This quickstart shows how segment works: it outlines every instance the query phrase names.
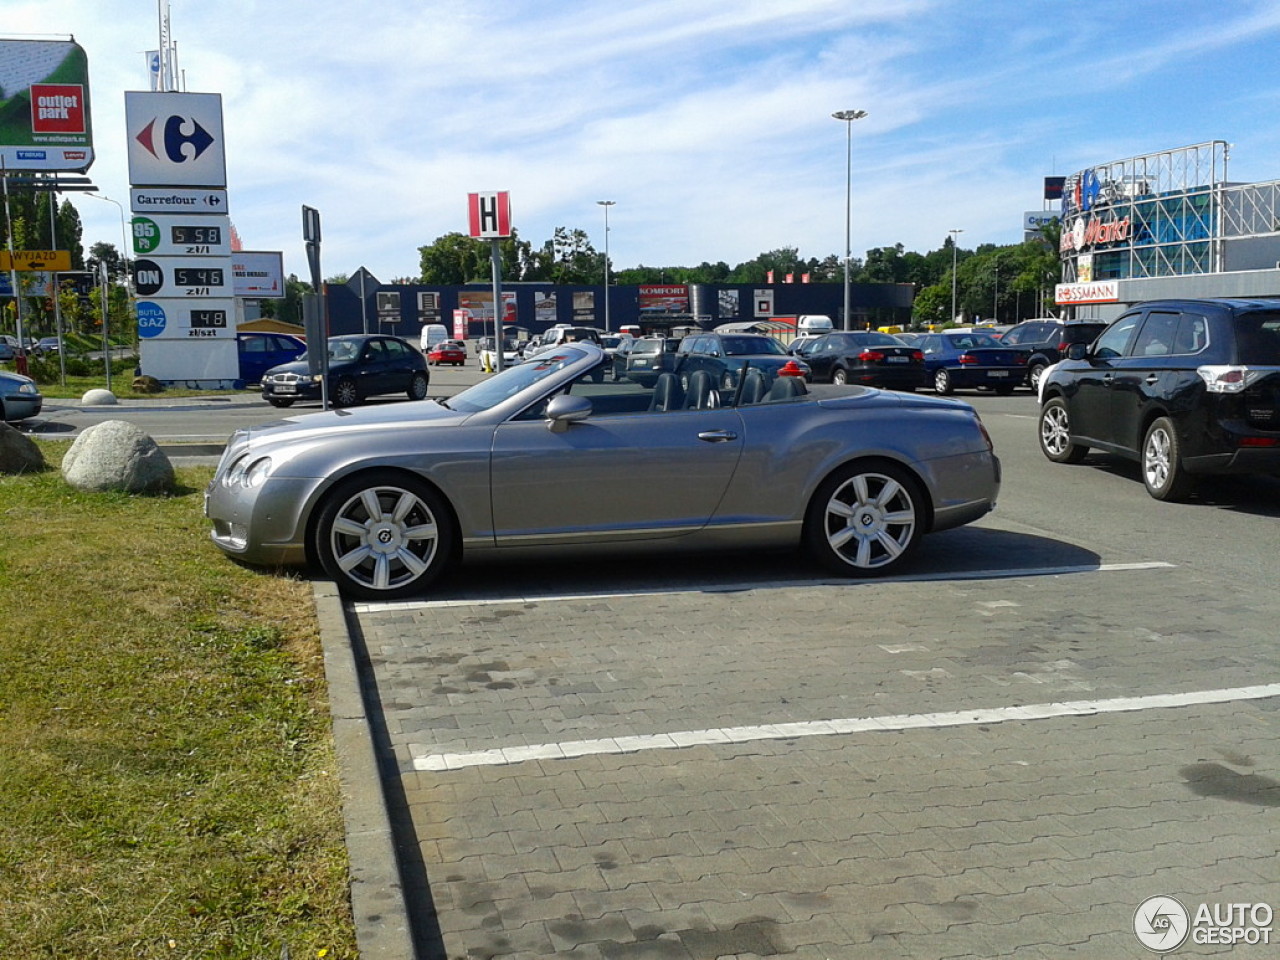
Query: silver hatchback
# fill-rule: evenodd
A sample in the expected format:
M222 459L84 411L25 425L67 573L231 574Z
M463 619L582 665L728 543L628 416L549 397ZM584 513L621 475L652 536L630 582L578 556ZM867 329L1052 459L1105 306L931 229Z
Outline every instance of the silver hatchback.
M216 546L247 563L266 565L318 563L346 594L364 599L392 599L421 593L449 565L471 556L804 546L833 572L853 577L901 569L926 533L978 520L995 506L1001 472L989 437L972 408L960 402L856 387L808 387L799 379L748 366L728 391L705 373L694 374L686 388L669 372L651 384L597 379L606 355L592 343L571 343L550 349L449 399L298 416L234 433L205 495Z

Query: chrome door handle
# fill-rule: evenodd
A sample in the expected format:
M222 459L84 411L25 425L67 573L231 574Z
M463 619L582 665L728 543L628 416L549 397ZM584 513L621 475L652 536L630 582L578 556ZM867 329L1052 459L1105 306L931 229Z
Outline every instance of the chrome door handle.
M1151 374L1143 381L1148 385L1155 385L1158 381L1159 378L1155 374Z
M702 441L710 443L717 443L733 441L738 438L736 433L726 430L713 430L698 433L697 438Z

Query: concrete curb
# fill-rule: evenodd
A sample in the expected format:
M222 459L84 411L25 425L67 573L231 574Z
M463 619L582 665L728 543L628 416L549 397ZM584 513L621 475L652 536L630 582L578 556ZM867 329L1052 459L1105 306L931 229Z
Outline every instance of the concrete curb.
M417 960L372 729L368 721L345 608L333 581L313 580L313 594L320 631L333 728L350 866L350 894L361 960Z

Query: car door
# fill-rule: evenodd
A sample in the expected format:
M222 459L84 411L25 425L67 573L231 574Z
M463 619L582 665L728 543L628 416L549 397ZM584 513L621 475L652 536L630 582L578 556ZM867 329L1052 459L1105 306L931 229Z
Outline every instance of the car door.
M501 423L494 435L491 461L491 493L496 544L505 547L539 544L603 543L685 536L708 523L730 483L742 453L744 432L740 415L733 407L591 416L556 433L540 415ZM605 383L587 389L615 388L619 385Z
M1147 315L1131 340L1124 356L1113 361L1110 388L1110 404L1109 427L1114 442L1132 452L1138 451L1142 441L1141 433L1144 414L1150 404L1164 392L1169 379L1170 361L1181 315L1178 311L1152 309Z
M1072 391L1068 397L1071 434L1107 445L1115 444L1117 435L1112 422L1112 389L1115 378L1117 361L1127 354L1129 344L1145 312L1140 310L1124 315L1113 323L1097 340L1085 361L1073 367Z

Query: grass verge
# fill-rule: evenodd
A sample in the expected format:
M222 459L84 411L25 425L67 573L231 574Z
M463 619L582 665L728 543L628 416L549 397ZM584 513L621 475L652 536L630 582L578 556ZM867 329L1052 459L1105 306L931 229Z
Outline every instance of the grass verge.
M200 503L209 468L178 468L179 490L165 498L80 493L65 485L58 470L0 479L0 804L0 957L99 958L354 958L357 954L347 892L347 863L321 652L308 583L244 569L224 559L208 541ZM58 465L66 445L41 444L49 464Z

